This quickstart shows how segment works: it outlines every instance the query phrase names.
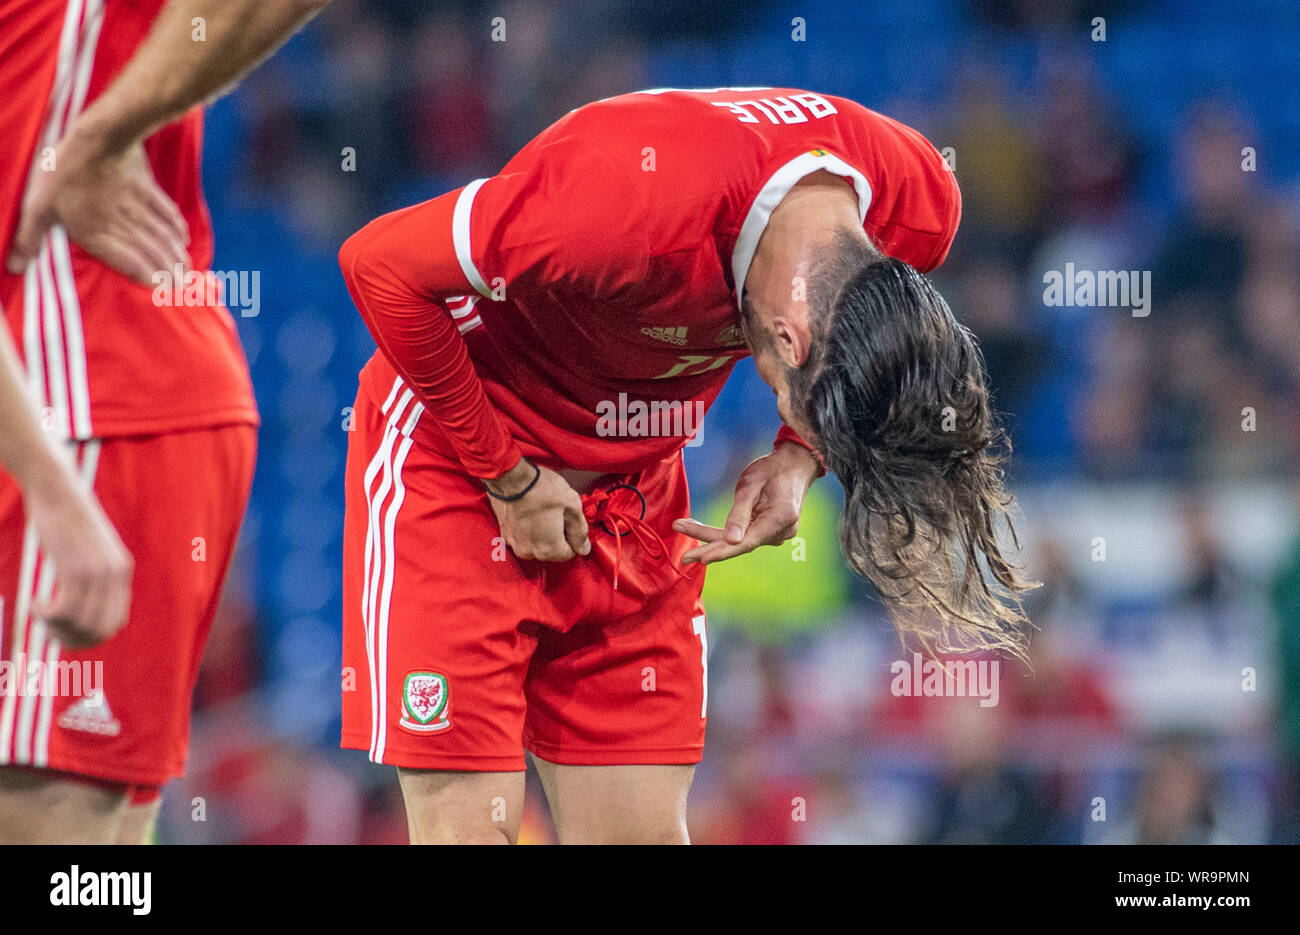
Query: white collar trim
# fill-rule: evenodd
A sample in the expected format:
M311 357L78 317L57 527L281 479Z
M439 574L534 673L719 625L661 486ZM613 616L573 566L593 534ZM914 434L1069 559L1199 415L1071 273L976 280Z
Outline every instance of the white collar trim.
M837 157L828 153L805 152L782 166L770 177L754 200L740 231L732 254L732 268L737 306L741 305L746 278L760 239L768 224L771 214L788 193L800 180L816 171L825 170L851 179L858 197L860 221L864 223L872 198L872 189L862 174Z

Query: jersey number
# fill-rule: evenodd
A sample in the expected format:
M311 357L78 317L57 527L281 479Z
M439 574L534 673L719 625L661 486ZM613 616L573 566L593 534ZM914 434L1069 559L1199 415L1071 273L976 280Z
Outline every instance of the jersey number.
M692 376L699 375L723 366L734 359L735 354L725 354L720 356L702 355L680 355L677 363L664 373L658 375L653 379L663 379L686 375Z

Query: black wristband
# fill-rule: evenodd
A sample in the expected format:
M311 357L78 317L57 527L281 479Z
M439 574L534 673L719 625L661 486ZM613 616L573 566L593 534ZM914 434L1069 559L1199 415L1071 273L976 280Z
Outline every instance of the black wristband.
M540 479L540 467L533 463L535 470L535 476L524 489L513 495L507 495L496 493L487 485L487 481L484 481L485 489L489 496L500 501L507 502L514 502L523 498L526 494L530 492Z

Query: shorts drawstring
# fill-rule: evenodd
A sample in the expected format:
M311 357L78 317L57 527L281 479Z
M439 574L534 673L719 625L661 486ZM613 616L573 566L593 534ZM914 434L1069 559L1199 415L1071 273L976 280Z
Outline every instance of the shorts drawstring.
M669 552L666 543L650 524L645 521L646 505L645 497L633 484L621 483L593 493L584 498L584 516L589 524L599 526L614 538L615 556L613 583L614 590L618 591L622 552L622 537L632 534L651 557L662 561L667 559ZM613 504L612 494L621 489L631 489L641 501L641 512L639 516ZM680 577L682 572L672 568Z

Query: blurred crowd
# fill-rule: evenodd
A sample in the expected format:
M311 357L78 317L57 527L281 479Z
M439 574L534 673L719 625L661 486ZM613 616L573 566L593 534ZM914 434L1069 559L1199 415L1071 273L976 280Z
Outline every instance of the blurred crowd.
M201 677L190 775L168 791L162 835L171 841L380 842L406 838L394 773L337 747L343 432L358 370L374 349L337 276L336 246L370 217L491 174L544 125L589 100L643 88L782 84L849 96L918 127L951 159L964 195L963 227L936 283L982 344L996 401L1016 444L1009 475L1024 504L1025 562L1044 587L1031 596L1033 670L1004 659L997 706L966 698L898 697L891 689L890 663L908 657L866 587L850 579L835 553L836 486L830 478L813 489L799 543L723 564L710 571L710 734L692 798L691 831L697 842L812 843L870 842L1019 843L1258 842L1300 839L1300 268L1300 10L1279 0L1075 3L816 0L742 5L684 0L519 0L492 4L338 0L300 36L210 113L205 163L221 269L262 269L262 315L239 321L265 420L259 472L243 545ZM742 465L767 447L777 424L769 392L745 364L714 407L686 460L698 511L718 516ZM1150 272L1150 313L1044 301L1044 273L1074 269ZM523 838L542 843L553 835L534 783Z

